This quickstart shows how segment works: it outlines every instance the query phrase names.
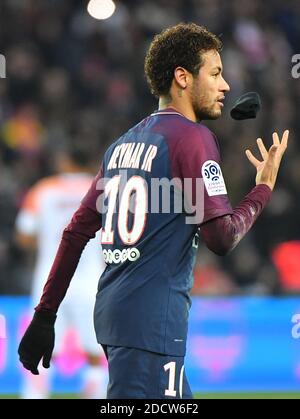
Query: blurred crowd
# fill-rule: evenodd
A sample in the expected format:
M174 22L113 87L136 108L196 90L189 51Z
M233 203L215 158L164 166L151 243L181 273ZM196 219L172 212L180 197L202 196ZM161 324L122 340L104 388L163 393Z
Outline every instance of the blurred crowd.
M262 136L267 145L271 145L272 131L290 129L290 143L271 202L254 228L233 252L225 258L216 257L201 244L195 272L195 294L218 295L242 294L262 295L300 291L300 227L300 145L296 134L300 131L300 120L297 116L300 102L300 80L292 77L292 56L300 52L300 6L298 0L264 2L257 0L118 0L115 14L107 21L97 21L87 14L85 0L0 0L0 53L6 56L6 79L0 79L0 294L26 294L30 290L31 262L18 247L14 239L14 226L16 213L28 188L39 179L54 172L53 154L66 144L78 144L90 151L91 171L95 173L107 146L126 130L157 108L157 100L150 94L143 72L143 63L146 50L154 34L166 27L182 21L202 24L222 38L224 45L222 56L225 78L231 86L221 119L207 124L216 134L221 145L224 174L231 202L234 207L254 184L255 172L243 153L246 148L256 150L255 139ZM244 92L255 90L262 96L262 110L256 120L235 121L230 118L229 111L236 98Z

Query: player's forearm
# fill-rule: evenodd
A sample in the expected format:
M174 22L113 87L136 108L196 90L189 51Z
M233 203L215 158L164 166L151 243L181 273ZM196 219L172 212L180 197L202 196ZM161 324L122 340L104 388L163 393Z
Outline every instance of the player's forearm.
M101 217L95 212L81 204L78 210L74 214L70 223L63 232L62 239L44 289L42 297L39 304L36 308L37 311L46 310L56 312L67 291L68 287L76 269L83 250L90 239L94 238L96 233L101 227Z
M219 255L224 255L233 249L240 241L250 229L259 216L271 197L271 189L266 185L258 185L250 191L250 192L240 203L234 210L233 214L216 218L204 224L201 228L201 234L208 248Z

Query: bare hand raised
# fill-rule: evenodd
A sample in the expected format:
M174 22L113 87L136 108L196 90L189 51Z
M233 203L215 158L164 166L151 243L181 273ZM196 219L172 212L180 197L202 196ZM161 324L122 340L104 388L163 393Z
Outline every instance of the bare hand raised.
M289 134L289 130L285 130L282 137L281 142L277 133L278 132L274 132L272 136L273 140L273 143L268 152L261 138L257 138L257 144L261 154L263 160L261 161L255 158L250 150L246 150L246 155L249 160L257 170L256 181L256 185L261 184L266 184L273 190L276 180L282 157L287 147Z

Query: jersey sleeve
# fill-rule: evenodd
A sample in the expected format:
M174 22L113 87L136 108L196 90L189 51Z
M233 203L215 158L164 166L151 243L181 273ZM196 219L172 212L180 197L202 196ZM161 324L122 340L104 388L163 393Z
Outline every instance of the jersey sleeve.
M82 201L81 201L83 205L93 211L101 214L101 199L103 196L104 189L103 168L103 163L98 173L95 177L88 191Z
M220 256L224 255L236 247L240 240L245 236L257 219L271 198L272 191L266 184L259 184L252 189L243 199L240 203L234 210L232 215L228 215L211 220L203 225L201 228L201 234L208 248Z
M184 190L185 196L193 206L193 208L197 208L201 217L197 219L197 224L200 225L214 218L234 213L228 198L227 191L220 164L220 154L217 140L213 133L205 126L199 125L199 126L190 128L186 131L185 136L179 140L174 151L173 162L173 167L176 167L184 186Z

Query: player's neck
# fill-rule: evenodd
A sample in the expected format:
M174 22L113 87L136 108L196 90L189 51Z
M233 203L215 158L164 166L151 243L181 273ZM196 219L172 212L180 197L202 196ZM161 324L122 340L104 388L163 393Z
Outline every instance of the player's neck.
M165 110L163 109L171 108L178 112L184 116L188 119L194 122L196 122L196 116L191 106L190 106L182 100L175 100L170 96L164 96L159 98L159 110Z

